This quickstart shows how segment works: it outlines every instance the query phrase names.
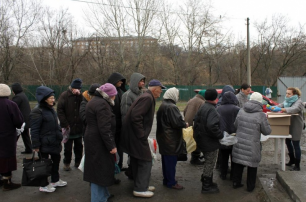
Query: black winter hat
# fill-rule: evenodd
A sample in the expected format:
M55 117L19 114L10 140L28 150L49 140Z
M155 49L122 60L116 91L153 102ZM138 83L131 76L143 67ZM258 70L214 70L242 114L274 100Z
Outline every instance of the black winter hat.
M13 83L11 87L12 87L12 92L13 90L14 94L17 94L23 91L23 89L20 84L21 83Z
M216 90L217 89L207 89L205 93L205 100L213 101L216 100L217 96L218 98L218 94Z
M91 85L88 91L89 95L94 95L95 92L97 88L98 88L102 85L101 84L95 83Z
M73 80L70 86L71 86L71 88L77 89L81 89L82 87L82 80L78 78L74 80Z

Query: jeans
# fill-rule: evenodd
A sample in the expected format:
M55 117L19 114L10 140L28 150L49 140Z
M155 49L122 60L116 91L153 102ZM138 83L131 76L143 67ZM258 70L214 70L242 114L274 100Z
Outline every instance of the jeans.
M108 199L110 195L108 191L107 187L100 186L96 184L92 183L91 184L91 202L107 202Z
M162 157L162 162L163 180L163 184L170 188L175 185L177 184L177 181L175 179L176 170L177 160L178 157L175 155L161 155Z
M297 159L301 159L301 154L300 141L294 141L290 139L287 138L286 141L286 143L289 154L294 154L295 158Z

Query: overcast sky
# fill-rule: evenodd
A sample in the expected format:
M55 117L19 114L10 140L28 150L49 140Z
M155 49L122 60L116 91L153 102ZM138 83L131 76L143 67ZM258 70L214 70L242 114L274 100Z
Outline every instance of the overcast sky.
M301 24L306 24L305 7L306 9L306 0L290 0L292 1L284 0L212 0L212 5L214 8L213 12L215 16L226 16L228 20L225 22L224 27L227 30L231 30L236 37L241 38L246 38L246 18L249 17L251 26L250 27L250 32L254 34L254 30L252 30L252 23L256 21L262 22L266 18L271 21L272 16L281 14L286 16L290 21L290 25L297 27ZM75 18L79 21L83 21L83 8L87 7L86 3L70 0L42 0L43 4L49 6L53 8L69 8L69 10ZM95 1L93 0L79 0L82 1ZM178 2L181 0L176 0L174 1Z

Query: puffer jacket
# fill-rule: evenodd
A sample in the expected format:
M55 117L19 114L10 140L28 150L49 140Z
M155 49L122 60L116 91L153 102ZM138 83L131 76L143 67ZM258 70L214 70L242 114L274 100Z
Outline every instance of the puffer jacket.
M302 101L300 97L296 102L293 103L290 107L286 108L286 113L291 114L299 114L297 115L292 115L291 118L291 124L289 128L289 134L293 135L292 136L292 140L295 141L299 141L301 138L301 136L303 128L304 121L303 116L304 110L304 106ZM284 103L280 103L282 104L278 105L279 107L284 108Z
M184 117L186 122L188 122L189 126L193 126L193 122L195 115L200 108L201 106L205 101L204 97L198 94L196 96L189 100L184 110Z
M182 131L183 128L186 128L186 124L181 114L174 101L169 99L165 99L162 103L157 112L157 116L156 117L157 121L157 125L156 136L159 147L159 153L163 155L177 155L181 153L182 149L183 140Z
M215 107L215 104L209 103L211 102L206 101L201 107L195 116L193 130L194 130L194 134L193 135L198 147L203 152L211 152L216 150L220 148L221 144L220 144L219 140L223 138L223 133L220 129L219 115Z
M235 121L235 125L237 129L236 134L238 141L233 147L232 154L232 158L233 162L243 165L251 167L258 167L259 163L261 159L261 148L260 141L261 133L264 135L269 135L271 132L271 128L269 124L265 114L262 110L263 109L262 104L257 101L251 100L245 104L244 108L240 110Z
M122 98L120 106L121 106L121 110L122 120L123 120L133 102L144 92L140 89L139 90L138 83L143 79L145 79L145 76L139 73L133 73L131 76L129 90L125 92L122 96Z
M241 108L243 108L245 104L245 103L249 101L247 94L246 96L241 90L236 96L238 100L238 106Z

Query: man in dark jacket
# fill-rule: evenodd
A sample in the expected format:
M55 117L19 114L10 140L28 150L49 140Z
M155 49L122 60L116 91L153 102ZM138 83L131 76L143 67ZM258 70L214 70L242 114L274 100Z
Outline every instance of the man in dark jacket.
M133 195L139 197L151 197L155 194L152 192L156 189L152 186L149 186L152 164L152 158L150 149L149 144L147 139L151 131L154 117L155 109L155 99L159 97L162 91L165 87L157 80L151 80L149 83L149 90L136 99L129 109L123 121L122 134L122 139L121 144L123 152L124 152L130 155L130 162L132 166L133 175L134 179L134 188Z
M115 72L109 77L107 82L112 84L116 87L117 93L117 94L114 101L116 105L112 106L113 113L115 114L116 118L116 128L115 141L117 146L117 150L119 157L119 161L118 165L122 170L123 154L123 153L120 147L121 131L122 124L121 111L121 106L120 108L123 93L126 92L126 88L125 87L126 83L126 79L119 73ZM116 183L118 183L120 179L116 179Z
M220 129L219 119L219 115L216 109L216 101L218 94L215 89L207 89L205 93L205 98L206 102L202 105L200 109L197 113L195 117L194 124L194 138L198 146L203 153L205 160L203 168L203 173L201 178L202 182L202 194L210 193L214 193L219 192L218 186L212 182L213 173L213 169L217 159L217 155L220 145L219 140L223 138L223 133Z
M82 95L80 91L81 87L82 87L82 83L81 79L77 79L73 80L68 90L62 93L59 98L58 103L57 111L60 122L60 126L63 128L70 129L69 139L64 145L64 160L63 158L64 166L64 171L71 171L70 165L72 156L72 148L74 142L75 165L73 166L78 167L82 158L83 148L82 140L83 132L83 124L81 118L79 117L79 113L80 105L82 101Z
M12 101L16 103L21 111L24 118L25 124L24 130L21 134L24 143L25 149L26 150L20 153L24 154L28 154L32 153L31 140L30 141L29 129L30 125L29 120L29 115L31 111L31 110L28 99L24 92L23 93L23 89L19 83L15 83L11 85L12 89L12 90L15 95L12 99Z

